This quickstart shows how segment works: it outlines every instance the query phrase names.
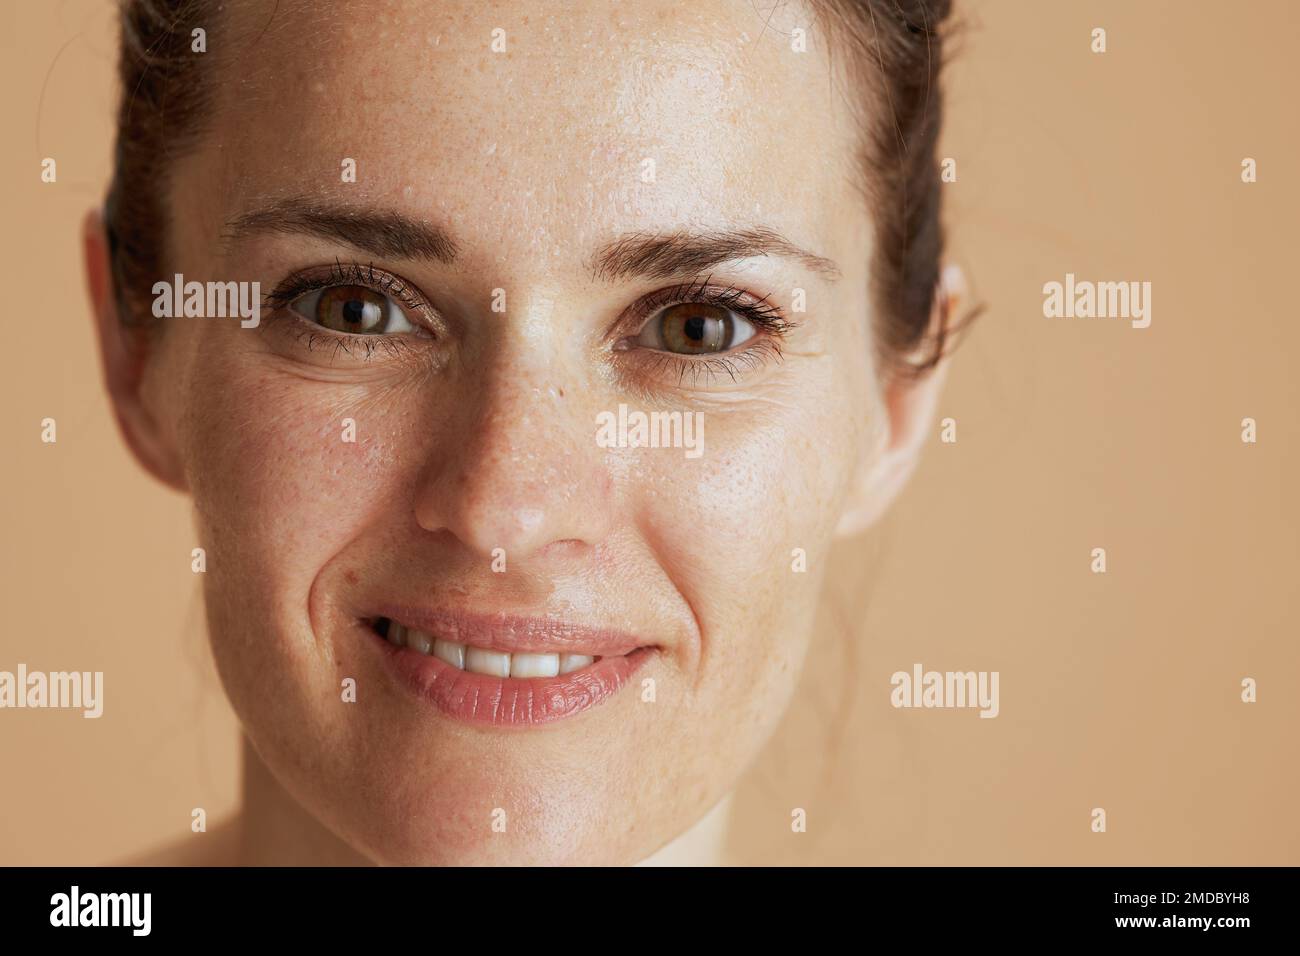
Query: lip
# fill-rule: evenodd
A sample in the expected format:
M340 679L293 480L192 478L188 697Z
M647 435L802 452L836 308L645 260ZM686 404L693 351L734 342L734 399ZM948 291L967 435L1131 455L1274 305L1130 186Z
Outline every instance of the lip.
M583 713L615 696L657 649L625 632L583 626L560 620L504 614L484 615L406 607L386 607L377 615L445 639L505 653L574 653L602 658L579 670L549 678L506 678L464 671L436 657L394 645L369 626L364 629L398 682L451 718L471 724L524 728L547 724Z
M605 657L624 655L649 643L623 631L585 626L560 619L536 617L506 613L480 614L461 611L390 605L379 609L376 615L451 641L506 653L571 653Z

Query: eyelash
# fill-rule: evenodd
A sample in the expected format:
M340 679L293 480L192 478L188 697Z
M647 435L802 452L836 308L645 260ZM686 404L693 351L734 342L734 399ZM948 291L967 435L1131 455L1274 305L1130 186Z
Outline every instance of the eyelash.
M782 360L781 342L795 326L774 303L736 288L712 286L712 275L661 289L642 298L625 313L620 325L633 326L638 334L661 310L684 303L698 303L727 309L753 325L758 333L741 346L730 351L696 356L631 346L623 351L639 354L638 360L656 374L674 370L680 386L690 374L693 386L725 373L734 383L740 374L760 368L769 359ZM291 275L264 296L264 305L277 313L292 312L291 304L305 294L337 286L355 285L369 288L391 297L412 312L426 312L431 306L412 286L393 274L374 268L373 264L345 263L337 259L327 272L308 271ZM322 328L295 314L303 323L296 336L308 351L314 351L318 340L334 346L334 358L340 350L351 356L355 345L364 351L363 361L369 361L379 347L393 357L409 345L396 335L351 335ZM425 324L420 327L435 339L437 335Z
M354 285L367 287L391 296L412 310L428 309L428 302L397 276L382 270L376 271L373 264L344 263L336 259L326 274L309 271L289 276L278 286L264 297L266 303L274 308L286 308L297 298L310 292L336 286Z
M332 347L331 363L342 351L352 358L355 348L362 350L361 360L369 362L380 348L390 357L396 358L411 346L402 337L391 335L351 335L326 329L290 308L295 300L309 293L338 286L362 286L392 297L406 309L418 313L427 313L429 303L403 280L389 272L374 269L373 264L345 263L337 259L327 272L308 270L289 276L263 298L263 305L278 315L290 314L297 321L292 333L297 341L309 352L315 351L318 341ZM437 337L430 325L416 321L417 326L432 338Z
M780 361L782 357L781 342L795 325L765 296L760 298L736 288L712 286L710 276L656 291L645 297L633 306L627 322L639 332L661 310L680 304L698 303L727 309L754 325L760 334L734 350L698 356L647 349L629 350L647 354L640 359L655 373L676 370L679 386L690 374L692 386L698 385L702 375L707 385L717 375L725 374L734 382L742 372L758 370L769 359Z

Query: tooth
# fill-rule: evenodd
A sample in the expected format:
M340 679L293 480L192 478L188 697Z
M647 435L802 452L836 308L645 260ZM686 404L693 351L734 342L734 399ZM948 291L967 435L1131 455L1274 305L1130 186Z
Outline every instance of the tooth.
M511 654L496 652L469 645L466 649L465 664L465 670L472 672L505 678L510 676Z
M412 629L407 632L407 646L425 655L430 654L433 648L434 642L433 638L427 633L417 630Z
M402 625L394 621L390 621L388 627L387 636L387 640L391 643L397 646L404 646L406 641L406 628Z
M459 669L464 670L466 651L465 645L441 639L436 639L433 652L434 656Z
M590 665L596 660L592 656L572 654L565 654L560 656L558 673L562 674L569 673Z
M554 677L559 673L560 662L558 654L550 654L516 653L510 656L510 677L527 678Z

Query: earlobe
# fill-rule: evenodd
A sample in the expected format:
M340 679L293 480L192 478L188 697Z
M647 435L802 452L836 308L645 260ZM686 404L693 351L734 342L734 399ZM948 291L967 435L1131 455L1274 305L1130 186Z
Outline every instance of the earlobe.
M110 263L109 247L102 217L96 209L87 214L83 223L82 240L88 290L96 329L104 381L120 431L137 461L158 480L179 491L187 490L184 472L172 441L148 406L143 386L148 355L144 349L133 346L120 319Z
M874 524L897 497L914 470L927 439L949 365L949 357L945 354L935 366L918 377L905 372L893 375L884 384L880 411L884 419L883 427L875 430L875 448L864 449L858 473L836 531L836 536L847 537L861 533ZM959 267L950 264L943 272L931 319L931 332L947 329L965 294L964 278Z

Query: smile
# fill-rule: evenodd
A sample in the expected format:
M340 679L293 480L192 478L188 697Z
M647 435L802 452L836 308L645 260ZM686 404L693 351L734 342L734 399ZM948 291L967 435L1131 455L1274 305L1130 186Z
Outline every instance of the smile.
M400 623L380 619L386 631L385 638L396 647L406 647L426 656L433 655L458 669L497 677L536 678L552 677L573 672L590 665L600 658L593 655L565 653L513 653L497 651L435 637L423 631L408 628Z
M407 689L448 716L468 723L523 727L539 725L579 714L609 699L625 687L632 674L658 649L624 633L583 627L549 619L408 610L370 619L368 629L374 646L380 650L391 673Z

